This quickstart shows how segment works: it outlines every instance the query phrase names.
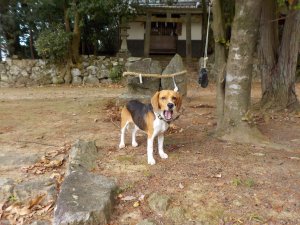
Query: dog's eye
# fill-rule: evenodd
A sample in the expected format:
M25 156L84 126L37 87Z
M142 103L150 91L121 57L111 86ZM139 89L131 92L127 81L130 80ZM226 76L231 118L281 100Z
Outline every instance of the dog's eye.
M166 97L161 97L162 100L166 100Z
M172 100L176 101L177 99L177 98L173 96L172 99Z

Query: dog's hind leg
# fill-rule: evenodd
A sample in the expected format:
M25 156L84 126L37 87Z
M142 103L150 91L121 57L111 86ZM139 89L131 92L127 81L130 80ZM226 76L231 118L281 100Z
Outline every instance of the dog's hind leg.
M124 107L121 112L121 134L119 147L120 149L125 147L125 132L130 122L132 122L132 118L128 110Z
M125 132L127 127L129 123L128 120L125 125L121 128L121 134L119 147L120 149L125 147Z
M139 126L134 125L134 128L132 130L132 145L133 147L137 147L138 145L138 143L136 141L136 134L139 128L137 127Z

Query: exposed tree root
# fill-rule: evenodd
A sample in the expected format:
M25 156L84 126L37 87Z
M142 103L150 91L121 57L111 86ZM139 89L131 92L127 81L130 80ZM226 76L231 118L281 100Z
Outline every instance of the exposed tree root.
M293 149L287 146L275 143L271 141L259 131L256 127L251 127L247 125L249 124L244 123L240 123L239 125L222 133L219 137L221 140L230 141L241 143L253 144L264 147L268 147L273 148L279 150L293 151Z
M289 102L280 101L279 99L273 98L265 98L261 100L261 101L254 105L253 109L258 109L264 111L281 111L287 109L291 112L298 111L300 111L300 104L298 99L296 97L293 101Z

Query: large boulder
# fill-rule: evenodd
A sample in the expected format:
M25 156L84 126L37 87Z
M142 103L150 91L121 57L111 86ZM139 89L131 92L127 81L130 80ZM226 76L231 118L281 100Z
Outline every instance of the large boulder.
M171 60L163 72L162 75L163 76L167 74L173 74L185 70L185 68L182 59L180 55L176 54ZM185 96L187 93L187 78L186 74L182 74L184 75L180 75L173 77L175 78L175 82L178 88L180 93ZM174 90L175 87L174 86L173 78L162 78L161 82L161 86L163 90Z
M98 151L94 141L89 141L87 142L79 139L72 147L72 148L69 154L69 159L68 161L66 175L69 175L71 172L76 171L80 171L84 170L89 171L95 168L96 166L96 159L98 155Z
M40 66L36 66L32 68L32 72L31 77L33 81L33 83L35 83L39 85L44 85L53 83L52 82L52 78L50 73L49 70L46 69L44 65L43 67L43 61L39 61L41 60L37 61L39 62Z
M72 78L72 84L78 85L82 84L82 80L83 80L81 75L81 71L77 68L72 68L71 72Z
M171 199L168 195L156 193L154 193L150 195L148 199L148 203L151 210L160 215L161 215L165 214L168 209L170 205Z
M96 76L98 72L99 68L98 70L98 67L91 65L92 66L88 66L87 69L88 74L91 75Z
M77 85L83 84L82 83L83 81L82 77L78 76L76 76L72 78L72 84Z
M73 172L66 177L61 187L61 191L59 194L54 212L54 225L81 225L85 224L94 225L106 225L110 217L113 205L114 194L117 188L116 184L113 180L100 175L93 174L85 171Z
M139 77L132 76L128 76L127 79L127 84L128 90L130 94L152 95L159 90L160 86L160 79L158 78L149 78L143 77L142 79L142 83L140 83ZM146 58L138 61L134 61L127 64L127 71L129 72L133 72L145 74L153 73L154 74L161 74L162 69L161 66L158 61L155 61L150 58Z
M55 180L50 178L38 178L36 179L24 182L18 184L14 187L13 194L18 200L23 201L30 199L32 199L39 195L45 195L44 201L48 202L53 201L53 203L56 199L57 193L57 184Z
M97 75L97 77L99 80L108 79L109 77L110 72L109 69L108 69L104 67L103 70L101 67L101 69Z
M21 74L21 70L23 70L16 65L12 65L10 68L10 74L14 76L17 76Z
M99 79L95 76L94 75L90 75L88 76L83 78L83 83L86 84L99 84Z
M53 76L52 79L52 83L55 84L63 84L64 83L64 79L62 77L58 76Z
M72 67L71 72L72 77L79 76L81 75L81 71L77 68L73 68Z
M10 198L8 197L12 195L12 194L14 183L14 181L12 179L8 178L0 178L0 203L4 202Z
M3 62L0 62L0 87L8 87L9 85L9 77L7 73L6 66L7 65Z

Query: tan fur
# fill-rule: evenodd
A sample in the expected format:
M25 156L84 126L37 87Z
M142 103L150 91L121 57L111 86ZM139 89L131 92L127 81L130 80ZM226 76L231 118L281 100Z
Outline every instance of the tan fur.
M173 103L176 107L177 113L181 107L182 101L182 97L180 93L174 91L168 90L163 90L159 92L154 93L156 94L151 98L151 103L153 107L154 111L158 111L159 109L164 110L168 110L167 104L169 103Z
M158 103L159 99L159 95L160 93L158 90L151 99L151 104L153 108L154 111L158 111L159 109L159 101Z
M153 122L155 119L155 117L153 113L148 113L146 116L145 120L146 122L146 130L145 130L149 138L150 137L151 137L153 133L154 129L153 126Z
M176 98L177 96L177 98L175 102L176 107L176 111L179 112L180 109L182 104L182 95L181 94L177 92Z
M133 121L132 117L130 113L127 109L128 108L124 107L123 108L121 112L121 128L123 128L126 124L128 122L133 122Z

